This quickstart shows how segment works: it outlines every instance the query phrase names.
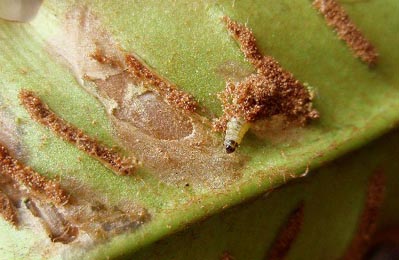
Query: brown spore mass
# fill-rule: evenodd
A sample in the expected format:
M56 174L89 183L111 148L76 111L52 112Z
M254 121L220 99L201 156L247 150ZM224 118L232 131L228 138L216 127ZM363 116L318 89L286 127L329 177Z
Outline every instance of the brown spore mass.
M304 204L302 201L299 206L294 210L289 215L288 219L277 235L274 241L265 258L265 260L280 260L285 258L289 251L293 243L298 235L303 224L304 216Z
M9 197L4 193L0 190L0 215L7 221L14 225L18 225L18 219L16 209L13 204Z
M129 72L136 77L142 80L145 86L151 89L152 88L165 98L167 102L179 108L189 111L193 112L197 109L198 105L193 96L178 89L173 85L156 74L142 63L137 58L132 55L126 55L125 60L127 67L128 72Z
M20 92L20 100L33 119L52 130L63 139L74 145L79 149L96 159L115 172L120 175L128 175L133 174L139 164L136 159L131 157L127 158L122 157L118 152L101 144L96 140L83 133L81 130L73 126L62 119L49 109L47 105L42 102L33 92L24 90Z
M252 31L244 25L241 24L230 19L228 16L223 17L223 21L229 31L235 39L240 45L241 50L244 54L248 61L252 63L255 68L259 68L259 64L263 57L256 44L256 39Z
M362 33L352 21L341 5L335 0L314 0L313 5L324 17L328 25L334 29L341 40L345 41L348 46L353 52L355 56L360 58L364 62L370 65L374 65L377 61L378 55L376 48L365 37Z
M377 227L377 222L381 206L383 202L385 194L386 184L386 177L382 169L378 169L373 173L369 179L368 186L366 193L365 204L361 215L359 221L355 234L345 253L341 259L348 260L352 260L363 259L363 256L366 254L369 247L372 243L372 239Z
M302 125L311 120L319 117L318 112L312 108L312 96L308 89L302 84L290 73L282 68L276 60L269 56L263 56L258 49L255 38L251 30L227 17L223 18L227 28L239 44L246 58L256 69L256 73L251 74L243 80L239 82L228 81L226 85L225 91L219 94L219 98L222 102L224 115L215 122L214 127L216 131L225 131L228 120L233 117L241 118L249 122L253 122L260 119L269 118L276 115L283 115L291 122L298 122Z
M11 156L6 148L0 144L0 173L9 177L13 180L25 186L30 192L35 194L44 199L52 202L56 204L64 204L68 203L69 196L67 192L61 188L59 183L48 179L31 169L32 168L27 167Z

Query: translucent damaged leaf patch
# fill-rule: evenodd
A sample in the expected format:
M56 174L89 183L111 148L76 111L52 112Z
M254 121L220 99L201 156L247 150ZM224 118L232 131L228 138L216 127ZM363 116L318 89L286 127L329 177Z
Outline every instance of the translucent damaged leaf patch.
M189 136L193 130L192 121L186 119L188 118L166 103L160 96L140 85L140 83L134 82L127 72L122 73L108 77L107 80L96 80L94 81L101 96L105 96L112 99L118 105L110 111L116 118L130 123L147 135L162 140L177 140Z
M94 194L89 188L70 180L63 180L62 188L57 180L50 180L20 162L11 155L7 148L0 144L0 170L1 174L0 183L0 213L2 217L17 228L30 230L44 238L41 242L46 245L46 253L57 255L63 250L68 251L91 247L98 242L118 234L134 230L150 219L149 213L143 208L132 203L111 206L107 199L98 194Z
M21 132L15 119L16 118L9 109L7 109L5 103L4 105L1 95L0 98L0 141L10 149L15 154L21 157L22 155L22 149L21 145L19 141Z
M142 162L143 166L167 183L182 184L189 184L217 188L223 187L240 176L238 169L242 168L243 161L239 157L226 155L223 150L220 137L210 132L210 121L193 112L197 105L190 94L183 92L171 83L157 74L140 60L137 56L122 50L107 31L102 28L100 22L87 8L75 7L68 12L60 33L49 40L49 51L59 57L72 69L78 82L90 93L99 99L103 104L114 127L116 135L127 151L133 154Z

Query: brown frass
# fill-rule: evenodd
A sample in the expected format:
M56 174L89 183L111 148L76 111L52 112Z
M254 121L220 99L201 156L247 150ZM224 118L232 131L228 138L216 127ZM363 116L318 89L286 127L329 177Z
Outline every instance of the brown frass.
M193 112L197 109L198 105L193 96L178 89L175 86L163 79L148 68L141 62L137 58L132 55L125 55L125 61L128 72L142 81L146 87L151 88L155 91L159 93L170 104L187 111Z
M251 30L227 17L223 17L227 28L239 44L247 60L256 68L256 72L239 82L227 82L225 91L219 94L219 98L222 102L224 115L215 122L214 127L217 131L225 131L227 122L233 117L242 118L248 122L252 122L260 119L269 118L276 115L284 115L288 121L297 122L303 125L311 119L319 118L318 112L312 108L312 96L308 89L303 85L289 72L283 69L276 60L269 56L263 56L258 49L255 38Z
M279 232L267 254L264 260L280 260L285 258L298 235L303 224L304 218L304 204L305 203L301 202L298 207L291 212L286 222Z
M74 126L65 121L49 109L47 105L42 102L34 93L30 91L22 90L19 96L22 103L33 119L50 129L63 139L102 163L109 168L120 175L129 175L134 173L138 165L138 161L134 158L127 158L123 157L116 151L101 144L95 139L90 137Z
M335 0L315 0L312 5L324 16L327 24L335 30L339 38L346 42L348 46L353 52L356 57L358 57L367 64L372 65L377 62L378 54L376 48L366 39L362 33L357 27L351 20L348 15L339 3Z
M21 184L27 188L29 192L41 197L45 200L50 201L56 204L64 204L68 203L69 197L68 193L64 190L63 190L58 182L48 179L36 172L29 167L27 167L11 156L9 152L5 147L0 144L0 174L5 175L9 177L13 180Z
M113 68L120 68L124 66L122 64L118 59L109 57L103 54L103 53L100 49L96 49L96 51L90 55L91 58L95 60L101 64L105 64L110 66Z

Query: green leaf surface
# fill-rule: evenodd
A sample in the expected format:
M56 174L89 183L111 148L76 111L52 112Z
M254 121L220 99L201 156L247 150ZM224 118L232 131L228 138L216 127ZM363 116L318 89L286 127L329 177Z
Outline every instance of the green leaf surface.
M290 212L298 206L299 202L303 202L303 220L300 231L288 253L286 259L341 259L348 245L356 233L359 220L364 208L369 177L377 171L382 171L386 176L386 197L381 209L378 220L378 230L382 231L397 226L399 222L399 204L397 198L399 190L399 165L395 160L399 146L398 130L396 130L361 148L333 161L314 171L306 178L299 179L269 194L264 195L256 199L229 209L206 220L194 224L187 229L167 237L142 249L126 258L133 259L173 259L177 260L190 259L220 259L224 252L228 252L235 259L265 259L267 251L271 248L276 234L284 225Z
M253 1L181 1L63 1L45 1L35 20L24 25L0 20L0 106L15 123L19 133L16 137L22 148L24 162L46 176L70 179L106 197L112 203L131 203L146 207L153 218L138 230L97 245L88 252L84 251L85 256L96 258L108 256L112 258L124 252L132 252L207 216L270 190L353 149L357 148L394 127L398 119L399 99L399 56L397 30L399 26L399 2L395 0L379 1L341 1L344 7L354 21L376 47L380 55L377 67L370 68L354 57L346 46L326 24L322 16L313 9L309 0ZM133 177L118 177L98 162L59 138L53 133L32 120L19 102L18 94L21 89L33 90L60 116L107 145L119 146L112 124L103 105L92 95L81 87L68 67L58 61L48 51L48 41L60 27L67 11L83 5L90 9L123 50L137 55L159 74L194 96L207 111L204 115L210 119L221 114L221 105L216 95L224 89L225 81L218 71L224 64L231 63L246 69L251 69L236 43L230 36L220 18L227 15L253 29L262 53L275 57L283 67L290 71L302 82L306 82L316 90L315 107L320 111L321 119L304 128L286 131L261 140L252 133L247 134L237 155L247 160L240 179L216 189L200 183L189 188L183 185L164 182L157 173L142 169ZM37 252L37 242L44 240L25 229L15 231L5 222L1 221L1 230L11 235L0 238L4 259L15 256L38 259L47 254L51 257L59 257L48 252ZM63 256L83 253L72 249Z

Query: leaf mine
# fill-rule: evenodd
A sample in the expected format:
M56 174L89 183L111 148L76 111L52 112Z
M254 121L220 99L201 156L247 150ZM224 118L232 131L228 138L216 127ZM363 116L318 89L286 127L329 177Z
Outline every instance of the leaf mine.
M121 49L110 34L103 28L98 18L87 8L77 7L68 11L62 29L62 33L49 40L49 52L70 68L74 73L77 80L86 91L96 97L103 105L114 128L116 136L122 147L134 154L144 167L163 181L167 183L182 185L203 186L209 188L220 188L227 185L240 176L240 170L245 162L242 158L227 156L223 153L221 140L217 135L211 132L209 120L193 112L197 106L191 95L180 90L176 86L157 74L135 54Z

